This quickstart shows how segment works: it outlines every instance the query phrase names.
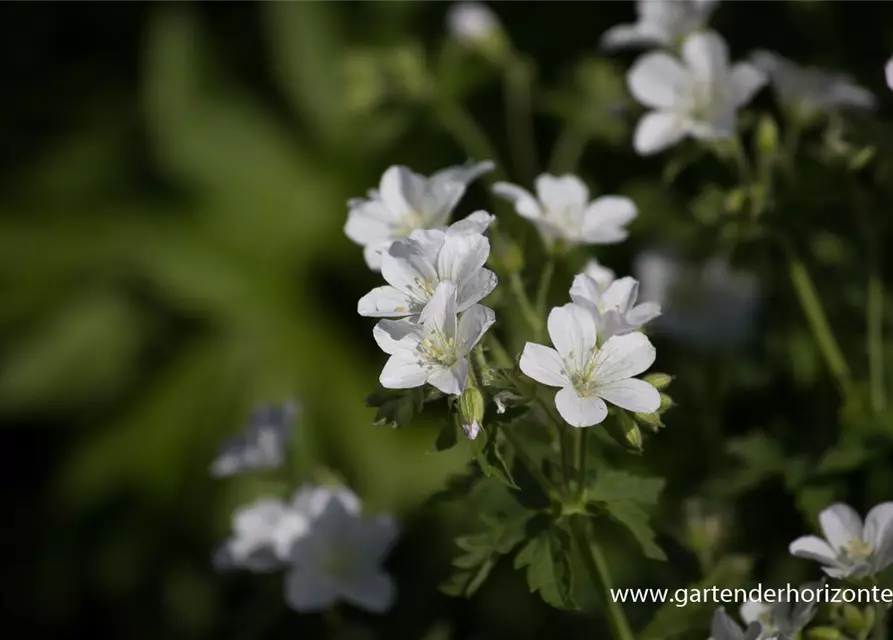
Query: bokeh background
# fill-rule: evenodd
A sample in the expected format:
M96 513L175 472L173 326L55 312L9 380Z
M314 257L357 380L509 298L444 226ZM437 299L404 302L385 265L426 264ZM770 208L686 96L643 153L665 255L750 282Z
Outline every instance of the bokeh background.
M143 3L17 3L0 5L2 82L0 171L0 397L4 556L0 595L4 625L38 637L234 638L325 637L320 617L299 618L284 606L279 577L214 573L212 551L227 536L232 508L263 492L283 490L283 477L211 480L206 472L221 440L241 427L255 404L298 394L305 406L296 442L345 477L371 508L395 512L406 522L407 536L390 561L403 595L395 611L381 619L346 613L370 637L408 638L601 637L597 614L555 614L540 603L506 565L471 602L454 601L436 592L454 554L450 539L469 513L419 508L469 458L464 448L434 452L435 427L372 427L374 410L363 405L384 360L371 339L372 322L355 315L356 300L379 282L342 231L348 198L363 195L390 164L405 164L425 174L487 153L463 134L463 114L470 114L491 139L502 168L517 181L500 70L447 38L447 2ZM839 402L774 256L743 254L760 278L763 299L754 341L733 351L693 347L659 338L659 368L677 374L675 410L634 466L670 478L661 534L671 559L666 565L638 559L614 531L612 556L619 584L680 586L698 574L691 556L673 536L688 513L678 507L723 469L723 441L759 428L773 431L786 451L819 451L837 438ZM583 149L579 171L595 189L633 196L642 211L628 243L590 253L620 272L628 272L639 250L666 245L693 259L712 254L711 214L692 207L696 192L661 185L662 160L636 158L628 142L637 113L625 93L623 75L634 55L603 56L596 45L605 28L634 18L633 2L497 2L490 5L544 88L533 96L538 168L543 169L557 139ZM879 96L878 120L892 114L881 66L893 49L893 6L884 2L740 2L723 2L713 21L737 58L760 46L804 62L847 71ZM804 531L809 510L757 468L733 502L715 501L739 513L732 546L751 555L755 576L796 576L785 556L786 543ZM858 361L862 353L859 251L842 202L831 195L809 229L822 294ZM458 215L488 207L526 244L529 272L537 273L536 237L506 208L493 206L482 182L471 187ZM861 476L849 468L836 490L862 508L883 498L890 473ZM558 272L556 302L585 253ZM649 613L642 606L629 614L640 627Z

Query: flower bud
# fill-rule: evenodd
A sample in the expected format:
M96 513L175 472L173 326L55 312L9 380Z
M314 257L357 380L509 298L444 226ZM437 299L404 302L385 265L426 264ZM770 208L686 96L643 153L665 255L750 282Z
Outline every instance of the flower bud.
M774 119L770 115L765 115L759 122L756 135L757 148L764 154L770 154L774 152L778 144L778 128Z
M463 430L469 439L474 440L480 431L484 415L484 399L482 394L477 387L469 385L463 393L459 401L461 422Z
M623 434L625 441L633 448L638 451L641 451L643 447L643 438L639 427L635 420L625 411L618 412L618 418Z
M867 627L865 618L860 610L851 604L845 603L843 606L842 611L843 617L847 627L852 632L857 633L863 630Z
M822 626L824 627L815 627L807 631L806 635L809 640L844 640L843 634L838 630L832 627Z
M633 416L638 423L656 432L657 431L665 426L661 420L659 413L655 412L656 413L634 413Z
M671 397L667 394L661 393L660 396L661 403L657 413L661 414L676 405L675 404Z
M670 385L674 377L665 373L651 373L643 377L644 381L653 386L659 391L661 391Z
M454 39L461 44L475 50L497 62L503 59L508 49L506 38L501 25L495 14L484 4L480 2L462 2L453 5L450 9L447 18L449 32Z

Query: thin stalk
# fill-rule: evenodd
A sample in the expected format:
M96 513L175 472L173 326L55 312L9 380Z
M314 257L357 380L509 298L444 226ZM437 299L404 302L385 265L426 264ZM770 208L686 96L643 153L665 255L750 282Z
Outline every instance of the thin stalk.
M878 273L877 264L873 264L871 273L869 277L867 292L867 354L869 366L870 394L871 405L874 412L879 415L885 408L884 356L883 331L884 284Z
M512 151L513 160L519 177L524 185L532 182L537 173L537 158L536 145L533 128L532 101L532 75L528 66L522 58L514 55L507 60L503 73L505 95L506 119L508 130L508 143Z
M575 172L579 164L586 147L590 139L588 128L579 120L575 120L564 127L553 148L549 164L550 172L556 175Z
M872 640L887 640L887 627L886 623L887 607L882 604L878 603L875 606L875 617L874 626L871 634Z
M541 276L537 292L535 306L537 315L541 322L539 326L540 330L535 338L542 341L544 325L543 320L546 316L548 300L548 295L555 266L554 259L550 257L545 266Z
M487 136L468 111L460 104L450 100L439 100L435 106L435 113L440 122L455 141L470 157L476 160L492 160L495 164L495 169L481 178L487 182L492 182L506 179L502 164L494 147Z
M489 348L493 353L499 366L503 368L511 368L513 363L512 359L508 352L493 332L488 332L486 338Z
M809 273L802 261L789 250L789 274L802 309L828 368L838 384L845 398L849 398L852 391L851 373L844 357L831 329Z
M531 302L524 286L524 284L518 272L511 272L509 279L509 283L519 305L521 312L527 323L537 336L542 330L543 322L537 311Z
M585 428L578 429L577 446L577 459L578 487L581 503L585 503L587 482L588 466L588 446L589 430Z
M613 588L609 568L602 552L594 540L590 540L587 534L587 517L582 514L576 514L569 517L570 531L579 552L582 556L584 567L593 585L602 597L609 624L614 640L636 640L625 614L619 603L615 601L611 594Z
M568 495L573 494L573 482L575 481L573 448L574 444L569 431L566 425L558 425L559 436L560 452L561 456L563 473L565 481L565 485Z

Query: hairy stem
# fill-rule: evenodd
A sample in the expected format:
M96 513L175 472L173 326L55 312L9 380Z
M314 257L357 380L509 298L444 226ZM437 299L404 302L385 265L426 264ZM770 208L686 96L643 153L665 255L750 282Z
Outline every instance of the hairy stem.
M614 640L634 640L634 636L622 607L611 597L612 583L609 568L602 552L595 541L588 536L587 525L587 517L582 514L576 514L569 517L571 534L582 558L585 569L593 585L600 594L604 603L604 608Z

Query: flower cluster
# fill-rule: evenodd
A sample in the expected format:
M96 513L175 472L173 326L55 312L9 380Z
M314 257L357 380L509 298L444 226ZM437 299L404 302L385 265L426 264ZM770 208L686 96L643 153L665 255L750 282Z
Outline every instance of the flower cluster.
M300 613L326 610L341 600L373 612L385 612L393 603L397 591L394 582L381 568L398 534L397 525L391 517L363 515L360 498L347 488L339 485L307 483L298 488L288 500L275 497L262 497L234 511L232 518L233 535L218 548L213 562L219 570L241 569L261 573L283 570L285 599L289 606ZM247 435L227 442L224 455L211 469L226 468L229 474L259 467L243 464L236 469L233 463L222 464L220 460L256 460L256 425L271 422L258 418L276 416L277 433L288 434L296 404L264 406L255 413ZM275 453L276 463L271 462L274 445L268 444L262 467L268 469L280 466L287 455L282 447L283 436Z

